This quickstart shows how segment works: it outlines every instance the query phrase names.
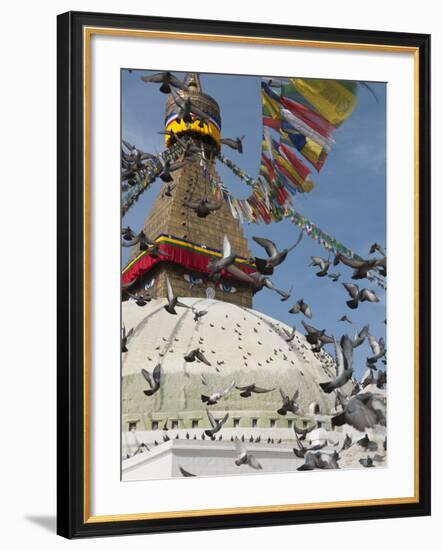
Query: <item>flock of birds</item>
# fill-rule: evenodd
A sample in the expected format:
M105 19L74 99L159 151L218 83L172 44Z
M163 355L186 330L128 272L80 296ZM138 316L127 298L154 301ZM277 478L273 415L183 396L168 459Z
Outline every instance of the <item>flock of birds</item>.
M155 166L155 178L159 177L167 185L163 196L170 197L174 188L172 172L182 168L187 160L198 154L204 157L204 148L189 136L184 139L170 130L165 132L159 132L173 137L175 142L181 144L181 158L175 161L170 160L161 154L155 155L142 150L122 139L121 156L121 180L124 185L132 186L143 181L146 171L151 165ZM195 116L201 128L209 122L208 115L197 106L190 96L182 96L175 90L189 91L189 87L181 80L169 72L162 72L140 78L145 82L149 83L160 84L159 92L172 95L177 123L183 122L187 125L192 124ZM194 209L200 217L204 217L220 207L220 203L213 203L206 198L200 201L189 201L188 207ZM245 136L234 138L221 138L220 143L243 154L243 141Z
M317 328L302 320L306 339L314 353L320 353L326 345L334 345L335 377L318 384L326 394L335 393L337 414L330 419L332 427L348 425L361 432L379 425L386 426L385 398L371 391L363 391L369 384L383 390L386 383L386 368L378 370L379 360L386 366L386 349L384 339L377 340L370 332L368 324L352 337L344 333L338 341L322 328ZM277 288L270 277L302 240L303 231L293 245L280 250L274 242L268 239L254 236L252 240L266 252L265 257L250 258L257 270L250 274L245 272L236 265L237 256L232 249L228 237L224 235L222 257L212 259L208 265L209 279L219 281L226 273L257 291L266 288L275 292L285 301L290 299L293 290L285 291ZM368 280L372 271L386 277L386 252L377 242L370 247L368 258L355 260L337 252L334 259L312 256L310 266L317 268L316 277L327 277L336 283L342 277L340 272L330 272L331 266L343 265L352 269L352 280ZM200 151L192 141L183 142L183 158L174 163L141 151L123 140L122 161L122 180L133 181L144 167L146 161L159 160L162 166L158 176L167 184L165 195L171 196L172 172L183 166L186 156ZM295 455L306 460L299 470L325 469L339 468L339 452L347 450L353 443L348 434L340 451L324 452L323 445L306 447L304 443L308 430L294 427L299 447L293 449ZM145 77L142 81L160 84L160 92L172 95L180 119L187 123L191 122L191 112L198 116L202 125L206 120L206 115L195 106L190 98L180 96L174 89L186 90L187 86L168 71ZM233 381L223 388L214 387L202 376L203 392L200 400L208 407L217 403L236 389L244 400L254 394L264 394L273 391L277 388L262 388L253 383L239 387ZM135 234L130 227L122 228L122 247L136 246L154 257L168 256L144 231ZM357 309L362 302L375 303L380 301L374 290L344 281L343 286L350 298L345 303L350 310ZM209 311L191 308L176 296L167 277L167 299L164 309L171 315L177 315L177 308L192 309L194 322L199 322ZM366 371L360 380L355 380L353 364L353 351L367 340L372 352L366 359ZM244 441L232 437L237 455L235 465L245 465L258 470L263 469L256 457L248 451ZM142 368L141 373L149 387L143 391L148 399L160 389L162 382L162 367L158 363L152 371ZM201 218L208 217L222 205L203 197L199 200L187 201L183 204ZM280 388L281 405L277 413L284 416L289 414L298 415L299 390L290 396ZM123 300L131 299L142 308L153 299L148 290L131 291L132 284L122 286ZM209 427L203 433L213 441L229 418L229 413L217 419L207 407ZM314 316L310 306L301 296L289 310L289 314L300 314L310 320ZM188 352L183 358L186 363L200 362L212 366L203 350L198 347ZM122 326L121 353L127 353L130 348L129 341L134 332ZM377 444L366 435L355 443L367 451L377 450ZM223 143L242 153L242 138L222 139ZM363 467L374 467L374 462L384 460L380 455L359 459ZM294 326L292 332L286 335L286 342L292 342L296 332ZM343 315L338 321L352 323L348 315ZM180 468L183 477L196 475ZM350 382L351 389L344 392L345 387ZM147 446L142 444L135 454ZM174 136L178 143L181 138Z
M341 411L330 419L332 427L348 425L361 432L379 425L386 426L385 398L371 391L361 391L371 384L382 390L386 384L386 369L378 369L379 362L386 366L386 347L383 338L377 339L370 333L369 326L365 326L352 337L344 333L339 340L327 334L325 329L319 329L302 320L306 340L315 354L320 353L326 345L334 345L335 377L319 383L322 391L328 394L335 392L335 409ZM235 257L227 237L224 238L223 255L218 259L212 260L209 269L211 279L219 280L225 270L241 280L261 281L266 280L300 242L303 233L291 247L281 250L271 241L257 237L253 239L267 252L267 258L253 258L257 272L250 276L234 265ZM332 455L327 451L320 450L326 445L307 447L301 443L308 431L302 430L299 438L299 428L295 428L299 447L293 451L298 458L302 455L306 459L300 470L337 468L340 454L335 449ZM253 394L265 394L276 390L276 388L264 388L252 383L240 387L233 381L224 387L214 386L202 375L201 380L204 389L200 400L208 407L225 399L236 389L245 400ZM208 314L209 310L199 310L186 304L174 293L170 280L166 277L167 289L167 300L164 308L170 315L177 315L177 308L191 309L194 322L198 322ZM141 373L148 386L144 392L147 397L153 396L160 388L162 381L162 367L158 363L151 372L143 367ZM366 357L366 370L359 381L354 377L353 358L354 349L362 345L367 340L372 353ZM299 391L295 391L293 395L289 395L280 387L281 405L277 411L278 415L299 414ZM236 465L246 464L255 469L262 469L256 458L246 450L245 442L232 438L238 455ZM204 437L214 440L229 418L229 412L217 419L207 407L206 411L210 427L204 431ZM213 365L199 346L186 353L183 358L186 363L200 362L208 366ZM361 273L370 274L364 266L385 265L386 255L382 261L370 259L358 261L358 265L350 265L354 269L353 278L361 278ZM288 310L292 314L301 314L310 320L313 316L312 308L301 298ZM134 302L141 307L153 299L145 289L134 295L123 289ZM134 238L128 227L123 232L123 239L130 237L132 245L146 242L150 246L148 238L138 236ZM133 333L133 328L128 333L123 325L122 331L121 352L127 353L129 340ZM380 458L367 456L359 461L363 467L373 467ZM311 263L319 266L318 276L323 277L328 266L319 264L318 258L314 257ZM286 331L286 341L291 342L297 333L294 326L291 332ZM345 451L350 445L347 437L341 450ZM353 323L346 314L339 321ZM376 302L376 300L360 297L359 301ZM280 290L265 284L261 284L281 294ZM283 293L282 300L290 298L290 293ZM349 283L343 283L345 290L349 286L356 286ZM352 310L354 305L347 302L347 306ZM346 265L345 261L339 255L339 261ZM343 388L350 382L350 390ZM372 290L365 289L369 294L374 294ZM372 441L371 450L376 444ZM320 259L326 264L328 260Z

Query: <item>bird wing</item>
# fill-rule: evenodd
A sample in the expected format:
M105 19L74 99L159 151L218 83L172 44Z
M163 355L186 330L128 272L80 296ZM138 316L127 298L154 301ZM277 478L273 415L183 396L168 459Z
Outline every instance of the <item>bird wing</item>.
M187 90L188 88L183 82L172 74L169 77L169 81L171 85L175 87L183 90Z
M254 384L253 390L252 388L253 393L267 393L273 391L274 391L275 388L268 389L259 387L255 385Z
M156 385L160 383L161 375L161 367L159 363L158 365L156 365L153 371L153 379Z
M304 314L306 316L309 318L313 317L312 316L312 312L310 306L304 302L301 306L301 310Z
M270 240L264 238L258 237L253 236L252 239L258 244L264 248L269 257L275 256L278 252L278 251L275 244Z
M211 366L211 364L200 350L197 350L195 356L197 359L209 366Z
M353 347L352 342L348 335L342 335L340 345L342 349L344 362L344 368L347 370L352 368L353 352Z
M356 269L361 267L368 263L364 260L359 260L351 259L347 257L340 254L339 259L343 264Z
M377 340L370 334L368 334L367 338L370 346L374 355L378 355L380 352L380 346Z
M232 274L235 278L246 283L250 284L254 284L255 282L253 278L238 267L232 264L225 268L227 269L225 270Z
M271 284L271 289L275 291L275 292L281 296L286 300L289 298L290 298L290 294L280 289L279 289Z
M206 204L207 208L211 211L215 211L220 209L222 205L222 203L220 202L217 203L213 202L214 203L210 202Z
M250 391L255 387L254 384L250 384L252 385L240 386L236 386L236 390L237 389L240 391Z
M210 423L213 428L215 428L217 427L217 423L215 419L211 413L207 408L206 411Z
M186 470L180 466L179 465L179 469L183 477L197 477L196 474L193 474Z
M292 397L292 401L296 401L298 399L299 395L299 390L297 389L294 393Z
M229 413L226 413L222 419L218 420L218 425L221 427L225 424L229 417Z
M350 283L342 283L344 287L347 291L350 296L354 299L356 299L357 298L359 293L359 289L358 285Z
M369 333L369 325L365 325L359 332L355 337L352 342L353 348L355 348L362 344Z
M202 119L202 121L203 121L207 120L208 116L206 113L205 113L200 109L192 102L191 103L190 110L192 114L193 114Z
M293 313L295 314L300 312L301 310L301 305L300 301L299 301L294 304L294 305L289 311L289 313Z
M299 235L297 241L292 245L285 250L288 252L292 250L298 246L298 245L301 241L303 237L304 233L304 231L302 230Z
M333 337L329 336L325 334L324 334L320 336L320 340L325 344L332 344L334 341Z
M362 432L368 428L374 426L376 422L376 413L364 404L359 398L359 396L356 396L351 399L347 405L346 410L346 414L347 422L357 429Z
M236 437L235 436L234 442L236 450L239 456L245 455L247 452L246 448L245 447L240 440Z
M385 351L385 342L383 337L381 337L378 342L380 347L381 352Z
M230 242L227 236L228 235L224 235L223 242L223 258L226 258L232 255L232 251Z
M304 321L301 321L301 322L305 329L308 333L309 334L316 334L320 331L314 327L308 324Z
M121 233L122 236L131 239L135 238L136 236L135 234L129 226L128 227L122 228Z
M345 368L344 357L342 348L340 344L334 340L335 349L336 371L336 375L338 376L343 372Z
M221 143L226 145L230 147L235 150L238 149L238 146L236 141L230 138L222 138L220 141Z
M152 376L146 369L142 368L141 371L142 374L145 379L148 383L151 388L155 385L155 384L154 380Z
M134 246L139 242L139 238L137 236L135 239L128 241L123 240L121 243L121 246L124 247L130 247Z
M361 292L361 301L378 302L379 300L374 291L364 288Z
M149 76L142 76L141 79L142 80L145 82L149 83L153 82L154 83L158 83L163 82L164 77L164 73L156 73L156 74Z
M133 151L134 147L134 146L127 142L128 141L122 140L123 145L128 149L128 150Z
M193 209L197 209L200 205L200 201L184 201L184 205L188 207L189 208Z
M254 469L262 469L262 467L258 460L253 454L249 454L248 457L249 458L248 462L249 466L253 468Z
M232 383L228 385L225 389L222 390L222 396L225 397L232 391L235 386L235 382L233 380Z
M285 393L282 389L283 388L279 388L280 394L283 400L284 401L288 399L287 395Z
M212 394L214 390L213 389L213 388L209 383L203 374L202 376L201 374L201 379L203 384L207 387L210 394Z
M167 294L167 298L170 304L174 299L174 295L173 290L169 279L166 275Z

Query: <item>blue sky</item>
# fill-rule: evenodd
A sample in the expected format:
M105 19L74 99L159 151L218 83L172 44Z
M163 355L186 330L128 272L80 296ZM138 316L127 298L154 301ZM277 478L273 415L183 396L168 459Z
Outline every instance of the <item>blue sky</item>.
M311 193L294 196L294 207L325 231L362 256L367 258L370 245L376 241L385 246L386 239L386 84L369 82L377 101L365 86L359 86L357 106L353 113L334 134L335 144L320 174L312 170L315 188ZM329 271L341 271L341 280L335 284L328 278L316 278L314 268L308 266L312 254L327 257L326 250L305 235L301 243L275 272L273 282L281 288L288 289L293 285L292 298L287 302L281 302L275 293L264 289L254 297L254 308L303 331L302 319L338 338L345 332L352 333L368 323L374 337L385 336L385 293L367 280L357 282L362 287L374 288L380 299L379 304L362 303L357 310L351 310L345 305L348 295L340 282L351 281L351 269L341 265ZM260 88L261 76L246 76L201 74L202 89L214 97L220 105L222 121L222 135L227 138L245 135L243 155L226 147L222 152L254 178L258 175L260 161L262 128ZM156 132L164 129L164 107L167 96L159 92L157 85L144 83L140 77L152 71L122 70L122 137L142 149L153 153L163 151L164 137ZM254 235L270 238L281 248L296 242L299 231L293 224L286 220L275 224L244 224L243 228L253 254L262 256L263 250L250 239ZM161 180L157 180L123 218L123 226L129 225L135 230L140 229L160 188ZM224 182L237 197L247 197L250 189L218 161L217 169ZM287 312L300 296L310 305L313 311L312 321ZM371 353L367 343L355 350L355 364L358 374L364 370L366 357ZM336 321L344 314L349 316L354 325ZM177 76L183 77L183 73L175 72Z

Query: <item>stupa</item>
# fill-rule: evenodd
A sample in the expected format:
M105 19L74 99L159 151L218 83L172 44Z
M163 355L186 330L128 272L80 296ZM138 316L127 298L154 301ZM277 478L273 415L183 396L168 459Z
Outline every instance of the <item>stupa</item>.
M171 193L166 194L163 185L146 218L143 231L168 255L153 259L148 251L136 250L123 272L123 285L129 285L133 294L146 288L153 299L141 308L131 299L122 302L122 321L127 332L132 331L127 342L128 352L122 354L122 480L165 478L181 476L181 468L199 475L210 475L255 473L248 467L235 465L235 438L242 440L258 458L265 471L294 471L303 461L294 457L292 450L296 436L294 428L314 428L308 436L312 441L323 440L330 445L346 436L342 431L329 432L331 412L335 412L335 396L322 392L318 384L334 377L334 362L327 352L313 353L304 336L297 332L289 339L292 328L253 309L252 300L255 289L222 272L220 280L213 281L207 269L208 262L221 254L223 238L227 236L237 257L236 265L249 274L255 271L246 239L239 224L225 204L206 218L200 218L183 205L183 201L211 197L210 178L219 178L215 166L216 153L220 146L221 118L218 102L203 92L198 74L190 73L185 80L188 90L176 92L191 101L208 116L204 122L193 116L191 124L177 119L176 105L171 95L167 100L165 117L166 147L172 146L176 139L190 140L202 153L189 157L182 168L174 172ZM215 418L230 415L214 441L203 434L210 426L206 405L200 396L208 391L203 379L215 388L256 384L271 391L243 398L236 388L209 408ZM161 366L161 386L153 396L146 396L147 383L141 373L142 368L152 372L156 364ZM177 308L177 316L165 311L167 277L175 293L188 308ZM281 392L292 396L298 390L299 414L277 414L282 402ZM200 348L209 363L185 361L184 357L194 348ZM196 319L193 311L208 311L205 315Z

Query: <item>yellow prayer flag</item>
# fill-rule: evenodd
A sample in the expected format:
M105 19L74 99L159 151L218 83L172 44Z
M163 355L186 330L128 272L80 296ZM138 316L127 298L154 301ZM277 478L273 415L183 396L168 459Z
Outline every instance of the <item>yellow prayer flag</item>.
M263 89L261 93L262 97L262 102L263 114L272 118L273 119L280 119L280 107L277 101L271 98L266 94Z
M340 125L353 111L357 102L357 96L351 91L337 80L317 79L306 79L294 78L289 81L299 93L316 108L318 112L332 124L336 126Z

